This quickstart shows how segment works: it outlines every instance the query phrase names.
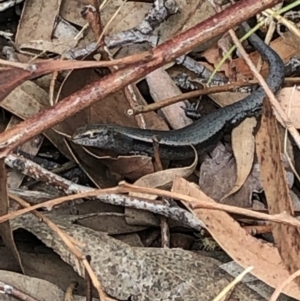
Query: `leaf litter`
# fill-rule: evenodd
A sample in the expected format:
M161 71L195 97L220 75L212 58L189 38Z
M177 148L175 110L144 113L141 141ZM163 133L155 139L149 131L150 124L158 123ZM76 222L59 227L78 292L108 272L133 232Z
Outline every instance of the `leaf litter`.
M143 155L121 156L101 150L87 149L69 142L70 135L80 126L92 123L116 123L127 126L154 129L180 128L192 122L185 114L186 99L183 90L177 87L169 74L182 72L182 66L192 72L208 66L206 74L211 74L212 66L221 59L223 50L229 49L231 41L220 35L192 51L192 56L181 57L173 65L161 67L127 86L114 92L54 126L40 131L40 135L24 143L19 142L16 154L6 158L7 171L2 167L2 185L7 185L8 193L3 187L1 197L1 215L8 218L25 204L14 204L11 199L26 198L30 206L42 199L50 200L62 195L75 195L54 207L40 204L40 208L46 208L52 212L45 214L67 234L63 239L55 229L29 214L13 218L10 223L2 221L1 234L5 245L15 256L13 272L22 268L27 276L5 272L0 274L0 282L16 286L23 294L24 300L28 295L38 299L53 300L52 292L57 291L60 297L72 283L60 279L75 279L79 282L78 295L88 294L83 279L88 271L95 287L94 296L101 295L104 299L161 300L213 300L233 279L220 268L222 258L214 251L194 250L193 246L201 237L201 226L217 242L223 253L228 255L242 268L253 267L250 273L263 282L249 290L243 283L236 286L230 297L242 300L264 300L270 298L272 290L267 294L259 292L258 286L277 288L298 269L298 232L295 226L232 215L222 211L206 209L194 209L189 204L162 197L163 193L147 194L145 187L167 189L210 202L217 202L253 210L257 201L272 215L279 214L279 220L295 223L293 216L298 215L297 208L291 208L290 193L295 202L299 201L294 173L283 163L281 153L289 142L280 137L275 119L271 117L270 108L265 109L261 124L257 125L255 119L245 121L232 131L231 144L226 138L209 156L196 158L193 162L156 162ZM6 54L7 65L2 65L0 72L2 78L1 101L3 112L1 128L19 123L19 118L29 120L52 105L51 99L61 101L88 85L94 85L104 76L124 66L115 66L97 67L96 42L98 37L93 24L104 25L104 42L112 49L106 50L100 42L99 51L102 60L121 59L150 50L143 60L151 60L151 52L159 44L214 15L214 7L206 1L157 0L153 3L111 1L101 6L100 15L91 15L91 19L83 19L84 1L54 1L42 2L25 0L24 4L12 8L19 26L14 32L16 49L12 48ZM46 259L44 254L28 252L28 244L35 244L31 237L29 242L18 241L16 229L24 229L40 239L40 245L49 256L59 255L63 261L48 260L43 271L53 270L54 275L32 269L33 256ZM297 89L287 86L278 95L279 102L297 129ZM77 196L78 193L93 191L92 185L100 188L113 187L123 179L141 187L141 191L126 194L119 188L90 200ZM288 30L270 44L286 63L297 54L298 46L285 41L295 32ZM129 110L135 107L181 95L182 101L155 112L142 113L133 117ZM236 77L251 79L252 74L242 59L233 57L223 69L231 81ZM222 107L245 96L245 93L226 91L208 96ZM279 300L300 299L297 279L281 289L287 296L281 295ZM50 61L53 57L95 61L95 68L81 69L80 65L63 65L64 60ZM271 226L272 232L259 236L254 228ZM253 227L252 236L242 228L246 225ZM34 72L28 64L40 60ZM0 262L1 270L11 270L5 262ZM291 67L293 75L297 75L297 62ZM250 56L255 63L259 58L254 51ZM298 162L289 151L289 162ZM263 65L261 75L267 75L267 66ZM7 250L2 247L2 256L8 257ZM205 96L200 105L205 113ZM186 250L166 246L184 246ZM213 48L218 55L209 56ZM11 235L13 230L18 250ZM257 194L258 200L253 199L253 193ZM54 72L51 77L43 74ZM86 260L90 256L90 268ZM23 152L32 155L23 157ZM8 208L8 194L11 201ZM225 78L221 71L218 76ZM61 71L75 69L67 73Z

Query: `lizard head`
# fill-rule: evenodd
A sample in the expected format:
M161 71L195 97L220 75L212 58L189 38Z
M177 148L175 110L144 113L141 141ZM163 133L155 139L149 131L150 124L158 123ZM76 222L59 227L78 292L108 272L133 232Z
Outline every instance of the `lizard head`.
M89 125L78 128L74 133L71 138L74 143L85 146L90 146L100 148L105 148L106 145L111 141L112 141L113 131L110 130L108 126L104 125L96 124L98 125Z

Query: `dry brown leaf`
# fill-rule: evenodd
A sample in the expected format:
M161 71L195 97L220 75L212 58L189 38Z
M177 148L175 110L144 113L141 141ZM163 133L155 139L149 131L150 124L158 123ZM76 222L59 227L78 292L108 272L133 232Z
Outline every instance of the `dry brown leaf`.
M283 39L280 37L270 43L271 48L278 54L285 63L289 61L297 52L296 48L292 46L286 44ZM253 78L253 73L252 73L247 65L242 58L238 58L233 61L237 74L242 74L247 78ZM256 64L257 64L259 57L259 55L257 51L250 54L249 55L252 61ZM268 66L265 62L260 73L265 77L268 73Z
M213 69L212 65L213 66L217 65L221 60L223 58L221 54L220 53L219 48L216 44L215 46L208 49L202 54L205 58L211 65L205 66L209 69ZM229 81L231 81L235 80L236 76L234 69L233 67L232 69L231 63L227 61L219 68L219 72L224 72L227 78L228 76Z
M282 88L278 94L277 93L277 98L283 110L289 117L295 127L299 129L300 127L300 101L299 103L300 91L295 87L285 87L287 88ZM275 110L275 114L277 118L277 114ZM281 120L280 118L277 120Z
M253 130L256 126L257 122L255 118L248 118L239 125L239 126L233 129L232 134L232 147L236 162L236 171L237 175L235 184L232 188L222 199L223 200L228 196L238 191L242 186L245 182L249 175L251 171L254 157L255 144L255 140L253 134Z
M32 81L26 81L13 90L1 103L1 107L22 119L26 119L36 114L44 109L47 105L47 101L49 97L45 90L41 88ZM31 152L33 147L37 147L42 141L41 136L38 136L23 145L22 150L25 146L25 152ZM47 138L51 141L57 146L64 144L60 136L55 133L51 130L45 132ZM9 181L11 188L16 188L17 183L15 176L14 179L10 178ZM24 177L20 175L18 177L18 183ZM62 153L67 156L69 155L66 151L62 150ZM31 154L33 154L38 150L36 150ZM29 144L31 146L28 148Z
M206 50L203 54L203 55L209 63L216 67L220 62L229 50L232 45L232 40L231 42L230 36L226 34L219 38L217 44L210 48ZM230 56L222 65L218 70L223 71L230 82L232 81L236 81L236 72L235 68L233 68L231 63L232 61L232 57Z
M60 16L64 19L70 22L79 26L83 26L86 24L86 20L80 17L80 12L84 5L87 5L92 3L88 0L63 0L61 4L60 12ZM108 4L112 2L110 0Z
M13 90L1 103L1 107L12 113L22 119L26 119L36 114L44 109L48 106L48 102L49 96L44 90L31 81L27 81L22 84ZM44 132L45 135L67 158L72 159L71 155L65 145L64 141L60 135L59 135L51 129Z
M163 68L159 68L146 76L146 80L148 84L151 96L155 102L176 96L182 94L180 90L173 81L168 74ZM186 116L184 109L181 107L185 107L184 101L180 101L173 105L162 108L161 110L169 123L173 129L176 129L184 127L192 123L192 121L188 118Z
M49 97L47 93L42 89L31 81L26 81L15 89L2 101L0 105L5 109L22 119L26 119L36 114L44 109L46 104Z
M199 219L204 223L212 236L226 253L244 268L251 266L253 266L252 274L264 282L273 287L276 287L284 281L289 275L289 273L286 269L277 249L271 245L263 242L247 234L234 219L224 212L213 210L199 209L193 211ZM194 184L190 183L185 180L180 178L176 178L172 190L210 202L215 202L208 197ZM283 293L300 300L300 289L294 282L290 283L285 289Z
M204 193L218 202L221 201L226 204L233 205L240 207L244 207L248 208L252 206L252 195L253 191L262 191L262 186L259 171L259 166L255 163L244 184L236 193L232 194L227 193L232 190L236 183L237 175L237 169L235 160L231 153L227 150L223 144L219 143L215 149L205 159L200 168L199 185Z
M223 92L221 93L216 93L209 95L210 98L220 106L223 107L231 104L237 102L246 96L248 95L246 93L238 92Z
M154 169L151 157L142 156L136 155L138 156L119 156L116 158L111 157L101 155L103 156L98 157L98 161L107 166L111 175L115 175L119 180L126 178L130 181L134 181L150 173L154 173Z
M151 7L151 4L147 3L139 2L128 2L123 5L121 10L111 24L108 30L108 33L117 32L128 29L135 26L140 23L143 19L145 15ZM70 22L76 24L80 26L84 26L87 21L80 17L80 12L84 5L91 4L90 0L65 0L62 4L60 13L61 17ZM123 1L119 0L114 0L110 1L107 1L103 10L101 10L101 17L103 24L107 24L120 6Z
M20 20L16 37L16 44L20 45L29 41L36 40L40 40L51 41L52 37L53 28L57 17L59 13L60 5L63 0L35 0L37 1L31 0L33 1L26 1L23 8L21 18Z
M168 39L175 34L190 28L200 22L215 14L215 11L212 5L208 1L198 0L197 1L191 0L177 0L176 2L179 8L180 13L172 17L163 24L159 29L161 33L160 42L163 42Z
M56 41L58 40L49 41L39 40L29 41L20 45L20 48L23 52L28 53L33 53L37 51L41 52L45 52L47 51L58 54L63 55L63 54L71 49L75 48L75 47L78 43L78 41L73 38L70 38L66 40L62 40Z
M234 178L235 172L234 158L230 152L226 150L225 146L221 143L219 143L211 153L210 151L210 156L206 156L205 160L203 162L200 167L199 180L199 186L208 196L212 197L215 201L220 201L233 185L235 180Z
M297 52L292 55L295 56L299 56L300 46L300 40L299 35L296 34L289 30L280 34L283 41L284 47L284 49L288 49L288 47L291 47L297 50ZM299 23L295 26L299 28ZM298 32L299 34L299 30L298 28Z
M26 119L36 114L41 111L48 106L48 102L49 96L45 91L31 81L26 81L15 89L1 102L1 106L15 115L23 119ZM92 157L91 159L84 162L82 162L83 168L90 169L87 167L92 166L94 171L95 166L97 166L97 170L92 175L95 180L99 185L104 187L108 185L108 181L105 177L101 177L101 174L105 173L104 171L104 167L102 167L103 172L101 173L101 165L98 160ZM68 158L72 161L72 157L62 137L51 129L44 132L45 136ZM81 148L77 146L78 153L79 153L78 157L84 158L85 153ZM82 121L85 121L82 116Z
M281 159L281 144L276 119L272 111L271 105L269 101L264 101L263 113L261 122L261 126L257 135L256 143L257 147L257 156L260 163L264 189L270 214L275 214L285 212L293 216L293 210L283 165ZM293 273L300 269L300 266L298 258L300 249L300 234L297 228L277 223L273 225L273 235L280 254L285 265L290 273ZM300 281L296 279L297 283L300 283Z
M25 52L36 54L38 50L40 52L49 51L58 54L62 54L72 49L82 40L82 36L78 34L78 29L66 21L59 17L60 7L62 1L48 1L46 6L46 1L32 1L30 2L26 2L22 11L22 16L19 25L16 40L19 49ZM78 12L77 15L77 19L82 19L80 13L82 7L77 7ZM87 40L88 34L85 35L85 40Z
M57 286L52 283L45 280L40 279L19 274L7 271L0 271L0 280L28 294L37 300L51 301L56 300L64 300L65 291L64 290L68 287L62 288ZM86 297L80 296L76 296L76 300L80 301L84 301ZM72 274L68 274L72 277L76 277L80 282L80 278L75 272ZM12 299L3 298L1 297L6 295L1 293L0 300L3 301L11 300ZM70 278L65 279L70 283ZM65 266L67 265L63 262L60 263ZM55 271L55 272L59 273L59 270ZM66 282L63 278L62 281ZM46 270L43 271L46 272Z
M110 177L107 173L107 168L104 163L103 163L96 157L89 155L85 150L85 149L77 145L71 145L68 140L64 140L64 145L60 144L58 148L61 152L66 151L67 153L67 157L73 160L77 163L79 163L80 167L86 174L89 178L95 185L95 186L99 188L110 187L117 184L118 180L113 177Z

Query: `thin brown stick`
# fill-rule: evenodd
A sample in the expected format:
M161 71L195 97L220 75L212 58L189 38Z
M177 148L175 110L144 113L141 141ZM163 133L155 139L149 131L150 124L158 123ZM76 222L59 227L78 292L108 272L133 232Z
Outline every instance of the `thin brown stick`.
M219 86L211 87L180 94L170 98L161 101L156 103L154 103L147 105L139 105L133 108L128 110L130 114L130 115L134 115L147 112L154 111L173 104L183 100L204 95L223 92L232 91L236 90L237 88L252 85L257 84L257 80L250 80L252 81L244 82L237 82L226 84Z

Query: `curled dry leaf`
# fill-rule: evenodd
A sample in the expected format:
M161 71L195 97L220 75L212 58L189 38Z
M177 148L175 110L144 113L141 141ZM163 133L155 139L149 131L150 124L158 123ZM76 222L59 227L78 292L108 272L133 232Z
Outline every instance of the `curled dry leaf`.
M147 175L137 180L134 184L139 186L146 187L151 187L156 188L167 189L171 188L171 186L175 178L178 177L186 178L190 176L194 171L197 165L198 161L198 155L195 150L195 157L194 161L190 166L179 168L174 168L156 172ZM143 211L131 208L125 208L126 220L129 224L142 225L147 225L158 226L159 224L158 220L155 218L153 213L147 211ZM158 196L142 193L130 193L129 195L131 196L155 200Z
M299 22L298 24L293 24L295 28L289 27L286 32L281 32L280 35L281 37L277 39L281 42L282 50L282 51L285 55L284 57L290 58L294 56L299 56L300 44L299 26ZM294 28L297 30L294 32ZM286 23L287 25L290 23Z
M97 158L99 162L103 163L107 167L109 171L109 175L112 176L117 177L119 181L125 178L130 181L134 181L146 175L154 172L154 169L151 157L142 156L138 155L128 156L119 156L116 158L108 156L104 156L102 155Z
M110 235L126 234L140 231L145 229L146 227L129 225L125 219L126 215L122 213L110 212L106 212L104 213L94 213L82 215L77 215L76 223L85 227L92 229L96 231L104 232Z
M222 57L220 54L219 48L217 45L208 49L203 53L203 58L204 56L209 63L210 64L206 64L208 69L213 69L212 65L213 66L214 66L219 63L222 58ZM236 77L235 71L234 70L231 65L227 60L220 68L219 66L219 72L223 72L230 81L235 81Z

